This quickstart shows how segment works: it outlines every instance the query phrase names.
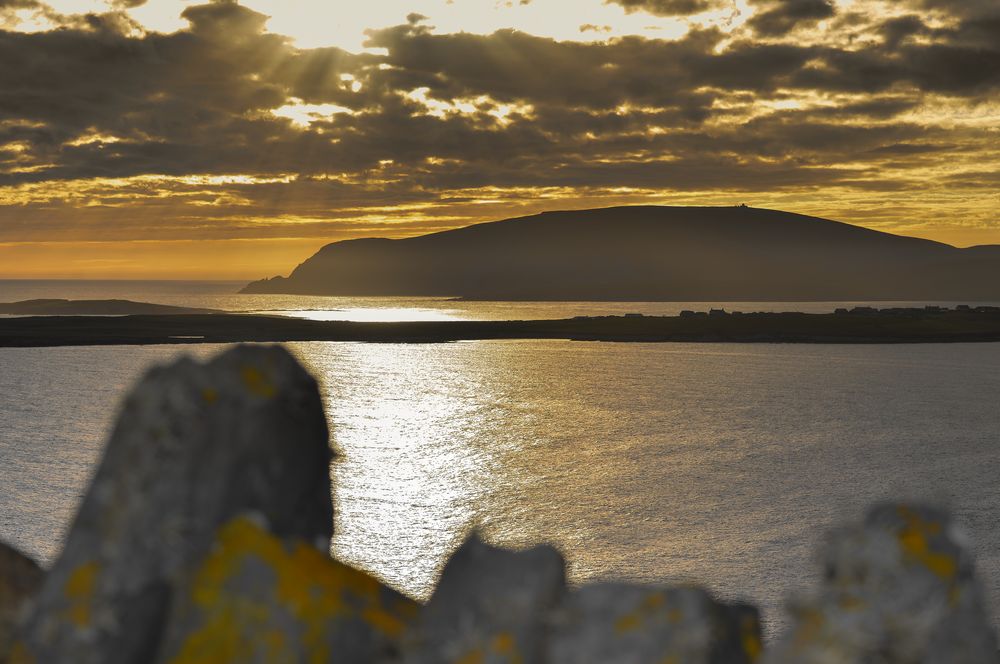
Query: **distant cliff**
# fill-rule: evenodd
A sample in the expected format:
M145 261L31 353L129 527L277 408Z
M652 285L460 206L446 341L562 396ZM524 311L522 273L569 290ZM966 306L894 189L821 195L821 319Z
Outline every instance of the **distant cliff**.
M529 300L735 301L741 300L1000 300L1000 245L961 249L937 242L889 234L819 218L778 211L740 207L660 207L646 206L546 213L398 240L372 238L331 243L296 268L290 276L252 282L242 290L246 293L324 294L350 296L449 296L473 299Z

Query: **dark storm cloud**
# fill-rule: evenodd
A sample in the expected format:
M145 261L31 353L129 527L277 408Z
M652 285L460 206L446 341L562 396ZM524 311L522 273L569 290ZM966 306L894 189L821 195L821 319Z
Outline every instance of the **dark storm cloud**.
M644 11L661 16L683 16L695 14L723 7L732 6L731 0L606 0L606 4L618 4L625 8L627 12Z
M0 186L150 175L292 175L293 183L201 186L197 193L176 191L177 200L205 206L202 217L244 208L326 214L336 206L432 200L464 187L644 187L682 190L814 187L827 183L871 188L857 162L901 158L935 159L950 146L974 147L975 141L955 136L951 130L899 120L898 115L919 111L927 91L974 103L1000 88L1000 50L981 39L993 29L988 5L953 11L951 21L932 30L916 14L886 21L868 19L867 29L883 38L859 47L782 40L780 35L826 17L827 3L760 1L748 29L729 37L718 28L695 28L676 41L628 37L593 43L563 42L507 29L489 35L435 33L413 14L404 25L370 32L367 46L382 50L358 55L336 48L298 49L285 37L265 32L266 17L228 0L190 7L183 14L190 27L172 34L136 33L121 12L86 17L64 29L34 34L0 33ZM303 127L271 112L297 100L310 104L331 104L349 110ZM94 202L111 208L125 204L132 192L119 189ZM912 0L913 11L950 11L945 4ZM645 2L647 11L681 10L683 3ZM799 97L828 100L776 111ZM417 90L446 110L425 107ZM906 187L881 177L883 187ZM455 113L453 102L474 108Z
M757 10L749 21L749 25L759 34L765 36L783 35L803 25L814 25L819 21L834 16L836 10L832 0L751 0L751 4L758 6Z

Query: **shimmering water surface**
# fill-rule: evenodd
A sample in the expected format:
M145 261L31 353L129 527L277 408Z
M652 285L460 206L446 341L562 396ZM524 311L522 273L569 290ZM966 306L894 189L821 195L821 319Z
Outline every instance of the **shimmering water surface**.
M697 580L726 597L750 599L763 607L772 627L780 627L782 598L815 579L814 551L823 530L842 518L856 518L870 502L889 497L928 498L951 505L974 541L981 575L994 600L1000 597L1000 344L867 346L692 344L611 344L555 341L481 342L432 345L294 344L291 349L320 377L338 458L332 467L336 513L334 555L371 571L411 596L426 597L448 552L477 524L491 541L516 547L548 540L568 558L571 579ZM0 349L0 536L44 560L51 560L95 463L122 392L150 363L168 360L180 352L215 353L220 346Z
M859 305L890 306L923 306L928 303L954 306L957 302L675 302L538 302L464 301L441 297L341 297L285 295L243 295L238 293L244 282L164 281L122 281L0 280L0 302L45 298L82 299L122 299L179 306L200 307L235 312L272 314L321 320L386 321L501 320L561 319L581 315L622 315L626 313L642 313L646 315L676 315L684 309L703 311L721 307L731 311L793 311L828 313L839 307L850 307Z

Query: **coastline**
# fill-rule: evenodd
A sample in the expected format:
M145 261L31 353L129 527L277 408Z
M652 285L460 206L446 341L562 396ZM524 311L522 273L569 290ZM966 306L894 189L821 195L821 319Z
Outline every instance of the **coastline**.
M551 339L618 342L782 343L875 344L926 343L1000 342L1000 309L930 310L859 310L829 314L787 313L685 313L680 316L661 317L636 315L589 317L553 320L386 322L320 321L251 314L215 314L100 316L49 316L0 319L0 347L39 347L109 345L147 345L205 343L337 341L384 343L440 343L477 340Z

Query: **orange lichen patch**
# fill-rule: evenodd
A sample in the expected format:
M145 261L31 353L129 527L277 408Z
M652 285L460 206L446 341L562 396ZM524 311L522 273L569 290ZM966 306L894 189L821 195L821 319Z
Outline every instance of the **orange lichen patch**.
M72 572L64 587L64 593L69 602L67 613L69 620L78 627L88 627L91 622L91 609L94 591L99 571L99 565L94 561L80 565Z
M473 648L454 660L453 664L482 664L487 661L487 653L498 655L503 658L510 664L523 664L523 659L517 650L515 637L510 632L501 632L493 637L486 648L478 647ZM498 661L495 657L490 657L488 661Z
M862 599L852 595L844 595L838 598L838 603L840 607L846 611L855 611L863 609L868 604Z
M506 631L495 636L492 643L492 647L494 651L500 654L510 654L514 652L515 646L515 641L512 635Z
M760 639L756 620L748 616L744 616L741 621L740 627L742 647L748 659L752 662L757 661L762 653L763 647Z
M665 596L661 593L654 593L645 597L641 604L641 608L646 611L654 611L664 605L666 601Z
M206 388L202 390L202 397L205 402L209 404L215 403L218 399L218 391L213 388Z
M244 366L241 372L241 377L245 386L254 394L266 398L271 398L275 396L277 392L277 388L266 374L256 367L252 366Z
M620 634L626 633L638 629L641 624L641 619L637 612L631 612L618 618L615 624L615 630Z
M943 580L952 582L957 574L957 562L951 555L935 552L931 550L928 537L941 534L941 523L926 520L909 508L902 506L898 510L900 515L905 521L905 526L897 535L902 551L906 557L923 565Z
M202 626L187 636L173 662L188 664L216 662L241 662L263 657L265 661L284 661L296 653L304 654L306 662L327 662L330 658L330 638L338 621L355 618L390 640L398 638L406 628L408 619L417 613L415 602L402 613L397 610L408 603L392 595L374 578L331 559L303 541L287 546L248 518L238 518L220 529L215 549L202 565L195 578L191 599L206 618ZM248 562L265 566L274 576L245 594L239 591L240 574ZM289 616L301 626L301 642L289 643L287 634L278 629L275 619L277 613Z
M7 664L36 664L37 660L27 649L23 642L16 641L8 655Z
M491 644L493 652L506 658L509 664L523 664L523 659L517 649L516 641L513 635L508 632L501 632L494 637Z
M617 633L622 634L638 629L648 620L656 614L660 612L666 603L666 596L662 593L657 592L646 596L636 609L619 617L615 623L615 629ZM677 608L673 608L666 612L666 619L672 623L679 623L683 617L683 613Z
M482 664L486 661L483 652L479 649L474 649L456 660L455 659L455 664Z
M801 648L813 643L822 631L825 620L823 614L819 611L814 609L810 609L803 612L800 617L798 628L794 638L794 647Z

